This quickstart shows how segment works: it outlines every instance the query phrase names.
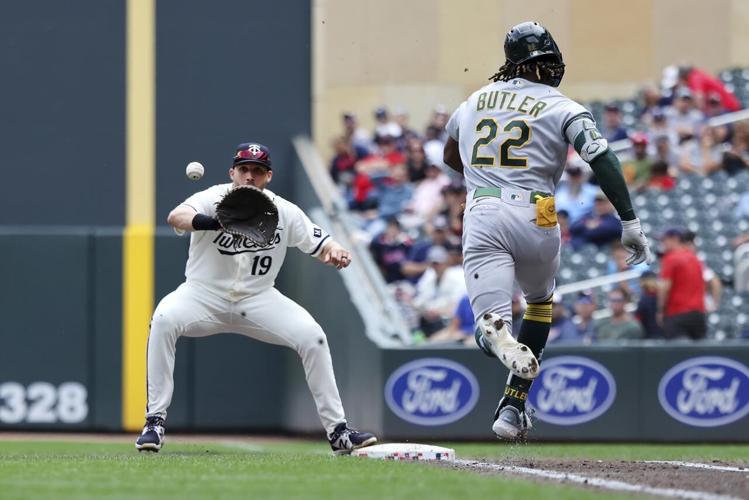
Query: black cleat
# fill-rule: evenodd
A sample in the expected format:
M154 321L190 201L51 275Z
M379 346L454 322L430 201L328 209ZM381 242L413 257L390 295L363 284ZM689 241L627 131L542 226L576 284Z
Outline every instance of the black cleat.
M373 445L377 442L377 438L372 433L359 431L349 428L345 422L338 425L332 434L328 436L328 439L334 454L339 455L350 454L353 450Z
M164 418L159 417L148 417L142 433L136 441L135 446L138 451L147 451L158 452L164 444L165 438Z

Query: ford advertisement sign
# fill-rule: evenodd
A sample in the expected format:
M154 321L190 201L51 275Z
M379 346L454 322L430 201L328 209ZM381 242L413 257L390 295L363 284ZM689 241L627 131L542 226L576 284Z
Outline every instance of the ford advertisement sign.
M607 411L613 403L616 395L616 383L610 372L601 364L588 358L576 356L557 356L544 361L541 366L541 372L532 386L528 396L529 403L535 411L535 416L540 420L553 424L565 426L578 425L595 419Z
M746 416L749 412L749 370L746 365L728 358L704 356L692 358L675 365L662 378L658 387L658 398L663 409L673 418L688 425L700 427L714 427L729 424Z
M423 358L404 364L391 374L385 385L385 399L388 406L394 413L404 420L418 425L429 426L445 425L459 420L471 411L477 403L479 395L479 386L475 377L465 366L450 360L439 358Z

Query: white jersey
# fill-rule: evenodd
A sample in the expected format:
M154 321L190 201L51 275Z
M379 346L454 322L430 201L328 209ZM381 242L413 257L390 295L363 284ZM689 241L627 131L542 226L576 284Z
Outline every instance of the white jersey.
M459 106L450 119L446 127L448 133L458 144L468 191L481 187L503 187L553 193L561 175L567 158L568 144L566 129L573 119L582 115L593 118L584 107L560 93L555 87L516 78L509 81L494 82L478 90Z
M186 265L186 282L200 286L224 298L234 301L259 293L273 286L285 258L288 247L295 247L312 256L317 256L329 236L324 230L313 224L299 207L266 189L264 193L268 195L278 208L279 222L273 243L265 247L258 247L244 238L237 238L222 231L196 231L191 233L189 255ZM216 205L233 186L232 182L213 186L189 197L183 204L194 208L197 212L215 217Z

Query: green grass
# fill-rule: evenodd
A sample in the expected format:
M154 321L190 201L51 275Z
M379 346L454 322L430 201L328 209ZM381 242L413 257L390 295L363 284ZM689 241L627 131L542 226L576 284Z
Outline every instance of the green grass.
M325 443L297 442L264 444L224 441L202 444L191 444L186 436L169 442L160 454L138 454L129 443L38 441L0 441L0 499L55 498L180 498L400 498L407 499L432 498L512 498L592 499L601 497L601 492L507 478L415 463L400 463L331 456ZM700 459L745 460L749 453L748 446L582 445L543 445L505 446L495 443L488 444L453 444L459 457L540 457L574 457L598 459Z

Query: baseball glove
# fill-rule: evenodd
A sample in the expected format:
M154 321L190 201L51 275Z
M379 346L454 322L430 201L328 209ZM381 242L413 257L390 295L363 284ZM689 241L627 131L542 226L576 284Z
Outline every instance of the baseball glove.
M225 232L238 236L242 236L259 246L267 246L272 243L279 220L278 209L269 197L259 189L251 186L239 186L228 192L217 205L216 216L221 226Z

